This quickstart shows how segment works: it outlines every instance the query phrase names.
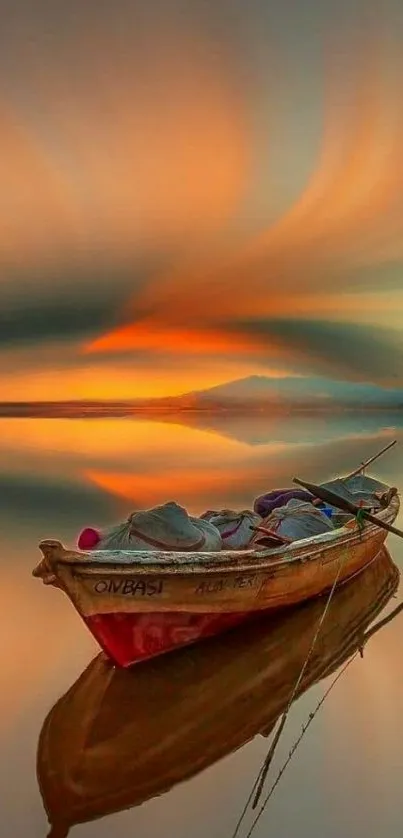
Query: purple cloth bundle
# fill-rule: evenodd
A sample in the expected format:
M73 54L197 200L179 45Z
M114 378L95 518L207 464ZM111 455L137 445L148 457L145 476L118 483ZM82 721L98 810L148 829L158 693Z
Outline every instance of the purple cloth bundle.
M312 494L304 490L286 488L271 491L255 499L254 504L254 511L263 518L265 518L275 509L284 506L292 499L296 499L308 502L312 502L313 498Z

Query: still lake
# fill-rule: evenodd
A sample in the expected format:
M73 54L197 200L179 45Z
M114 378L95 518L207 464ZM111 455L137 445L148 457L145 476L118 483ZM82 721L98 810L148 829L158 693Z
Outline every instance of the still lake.
M359 413L280 418L191 415L185 421L153 422L128 419L0 419L1 681L0 834L14 838L46 838L48 826L36 776L37 742L46 716L99 651L65 596L30 577L39 556L38 541L53 536L71 547L83 526L108 524L125 518L130 511L174 499L196 515L209 508L247 508L263 490L290 484L294 476L317 482L348 472L396 437L400 443L375 464L373 475L401 489L403 470L403 415ZM403 738L400 727L403 714L403 613L376 635L335 686L306 735L253 835L259 838L307 838L317 834L329 838L395 838L402 833ZM225 753L225 742L220 759L187 781L137 807L74 827L70 837L85 838L230 838L270 740L258 735L232 753ZM330 681L328 677L306 691L292 708L276 762L279 766ZM391 535L387 543L394 563L402 569L403 543ZM212 742L217 735L214 725L203 733ZM400 594L387 604L385 614L398 604ZM170 704L168 698L164 711L169 720ZM150 704L149 728L154 723ZM206 707L206 725L212 716Z

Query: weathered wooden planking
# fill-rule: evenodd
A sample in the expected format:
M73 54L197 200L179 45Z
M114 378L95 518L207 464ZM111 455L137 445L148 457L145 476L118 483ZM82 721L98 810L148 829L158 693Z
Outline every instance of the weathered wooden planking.
M45 541L40 544L44 557L33 573L63 588L83 617L96 614L182 611L198 613L225 613L257 611L287 606L318 595L330 588L337 574L340 582L354 575L367 566L378 553L387 536L385 531L372 524L360 531L354 524L274 550L223 551L219 553L173 553L126 551L105 551L86 553L65 550L59 541ZM400 508L397 495L387 508L379 512L379 518L388 522L394 521Z
M195 576L182 574L153 576L142 575L137 576L135 571L111 574L103 570L86 574L84 569L79 570L70 565L55 565L57 577L79 611L86 617L97 613L175 611L190 611L196 613L215 613L253 611L287 606L317 595L331 587L340 568L339 582L352 576L369 564L379 551L385 540L385 533L378 530L375 536L357 543L335 544L332 548L320 553L312 560L290 563L242 574L232 571L225 574L212 576L206 573Z

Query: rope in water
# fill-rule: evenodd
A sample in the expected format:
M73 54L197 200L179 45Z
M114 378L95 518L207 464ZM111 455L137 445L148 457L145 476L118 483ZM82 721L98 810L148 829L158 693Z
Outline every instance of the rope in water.
M251 792L237 823L232 838L236 838L238 834L254 794L253 807L254 810L257 806L263 790L264 784L266 778L282 733L284 729L291 707L295 699L316 644L324 621L328 612L334 592L347 556L347 554L340 558L337 571L324 608L311 644L304 662L291 694L268 753L260 770L256 778Z
M363 650L364 646L372 636L397 617L403 610L403 603L400 603L391 613L377 623L363 635L361 644L349 659L345 663L334 678L314 709L309 715L307 722L303 725L301 733L291 748L288 756L279 771L275 780L265 798L245 838L250 838L255 828L272 796L281 778L292 759L307 730L336 684L341 678L353 662L358 656L363 657Z
M333 584L331 589L306 658L293 689L268 753L256 777L251 791L240 816L233 834L233 838L237 838L238 833L253 797L252 809L256 809L263 790L265 781L272 762L292 705L294 701L309 662L311 658L323 624L328 612L343 567L347 557L347 553L340 560ZM356 516L357 525L361 536L365 523L364 510L359 509Z
M286 709L283 714L279 727L276 733L264 763L262 772L253 804L253 808L256 808L263 789L264 782L274 756L275 751L286 723L289 712L294 701L317 642L321 629L328 612L334 592L347 556L345 554L339 561L338 569L331 589L319 622L313 639L307 655L291 694Z
M301 733L293 745L287 757L279 771L275 780L269 790L262 804L245 837L250 838L253 832L265 810L281 778L292 759L297 749L310 725L319 711L332 690L336 684L351 664L360 653L358 649L354 654L345 664L333 680L313 711L309 715L307 722L303 725Z
M291 707L296 695L311 657L327 613L343 567L346 560L346 553L344 559L340 559L338 569L323 612L318 624L314 637L286 708L282 716L281 721L266 758L257 775L250 793L236 825L232 838L237 838L239 831L254 795L253 809L256 808L262 793L266 777L271 764ZM250 838L253 830L259 820L282 776L307 730L320 708L339 679L357 656L363 656L363 650L362 645L346 663L335 678L315 709L309 716L307 723L303 726L301 734L296 741L290 751L287 759L280 770L265 799L246 837ZM365 525L365 519L364 510L359 509L356 515L356 522L361 535Z

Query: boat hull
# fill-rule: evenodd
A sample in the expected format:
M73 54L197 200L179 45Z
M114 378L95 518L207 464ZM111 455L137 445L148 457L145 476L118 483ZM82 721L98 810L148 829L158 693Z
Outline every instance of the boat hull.
M262 613L282 609L322 595L360 573L378 557L388 533L376 525L366 525L362 531L353 522L352 526L275 550L251 550L188 554L164 552L116 551L94 551L88 554L65 550L59 542L42 542L43 560L33 573L48 583L59 587L65 592L101 647L116 665L125 667L220 633ZM385 522L393 523L399 510L399 500L395 497L390 506L379 514Z
M211 611L168 610L160 611L110 611L106 613L101 612L86 616L82 615L88 628L98 643L114 664L126 668L140 662L169 652L181 647L192 644L222 633L264 614L277 613L288 606L296 603L289 600L275 600L267 600L264 607L247 608L237 611L225 611L216 609ZM354 571L347 575L340 573L339 586L361 573L380 555L381 546L370 544L366 548L360 563L355 562ZM330 588L330 584L311 594L300 598L299 602L326 594ZM219 586L219 581L200 584L211 587ZM247 577L240 577L245 584Z
M197 642L222 633L237 626L244 621L251 618L251 613L217 614L219 613L196 614L181 612L151 612L146 614L132 613L121 613L99 614L84 618L87 626L98 643L108 656L116 665L126 668L134 664L171 651L177 648Z

